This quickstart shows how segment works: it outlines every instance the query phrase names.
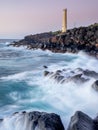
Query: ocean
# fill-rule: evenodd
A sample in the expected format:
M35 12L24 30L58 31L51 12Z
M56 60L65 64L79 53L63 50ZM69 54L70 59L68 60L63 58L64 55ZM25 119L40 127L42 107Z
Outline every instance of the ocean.
M46 112L59 114L65 127L69 124L70 118L75 112L75 111L80 110L84 112L93 118L95 117L98 112L98 92L92 89L91 85L95 80L96 79L92 78L90 80L83 84L76 84L72 82L65 83L61 84L62 83L57 83L54 79L47 77L44 76L44 70L53 71L64 69L69 69L69 68L73 70L77 68L88 69L93 71L98 72L98 60L85 54L85 53L81 52L77 54L65 53L66 54L57 53L53 53L47 50L48 51L43 51L39 49L37 50L28 50L24 47L20 47L18 48L10 46L6 46L14 40L10 40L4 39L6 40L0 40L0 119L4 118L5 119L2 124L2 122L0 122L0 130L21 130L21 129L25 130L27 129L23 128L22 124L16 123L14 127L13 123L14 119L10 117L14 112L27 111L42 111ZM47 66L49 68L44 68L43 66Z

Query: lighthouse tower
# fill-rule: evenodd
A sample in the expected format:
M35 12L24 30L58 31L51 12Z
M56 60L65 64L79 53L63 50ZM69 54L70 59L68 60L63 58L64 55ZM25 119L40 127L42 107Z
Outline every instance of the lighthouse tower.
M63 11L63 15L62 28L62 32L66 32L67 28L67 9L64 9Z

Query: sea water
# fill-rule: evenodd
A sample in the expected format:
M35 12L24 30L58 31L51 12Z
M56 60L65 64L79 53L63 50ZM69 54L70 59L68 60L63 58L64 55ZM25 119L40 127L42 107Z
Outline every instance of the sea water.
M11 118L9 116L13 114L14 112L27 111L43 111L51 113L55 113L60 115L63 123L66 128L71 116L73 115L75 111L80 110L86 113L92 117L93 118L95 117L98 111L98 93L92 89L91 85L95 80L93 78L87 82L83 84L76 84L72 82L62 84L58 83L54 80L44 76L44 71L46 70L50 71L54 71L62 69L67 69L69 68L75 70L73 69L79 68L92 70L96 72L98 72L98 60L92 57L88 56L82 52L76 54L64 53L66 54L57 53L53 53L49 51L35 50L28 50L24 47L20 47L18 48L10 46L8 46L9 42L10 41L4 40L7 42L1 41L0 42L0 96L0 119L5 118L5 122L1 123L0 124L0 130L21 130L21 126L23 128L22 124L20 123L18 128L17 123L16 123L14 128L12 124L14 120L12 117L10 121L7 121ZM44 68L43 66L47 66L49 68Z

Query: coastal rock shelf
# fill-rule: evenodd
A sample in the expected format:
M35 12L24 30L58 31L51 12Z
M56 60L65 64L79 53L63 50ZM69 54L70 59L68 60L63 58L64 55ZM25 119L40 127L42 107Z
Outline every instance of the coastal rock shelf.
M73 115L75 116L72 116L70 121L69 126L67 130L98 130L98 118L97 116L94 120L84 113L80 111L78 111Z
M5 130L6 130L6 125L8 129L10 125L10 130L16 129L19 130L23 129L24 130L66 130L63 125L59 115L52 113L49 114L49 113L35 111L33 112L24 112L26 111L19 113L17 112L12 115L12 116L4 118L5 119L0 119L0 128L2 128L2 125ZM67 129L68 130L98 130L98 117L97 117L94 119L93 119L87 115L80 111L77 111L71 118L69 125Z
M26 36L24 39L17 42L15 42L11 44L9 44L17 47L21 46L25 46L29 49L36 49L49 50L53 52L57 52L62 53L69 52L76 53L82 50L83 51L91 55L98 57L98 25L96 22L96 24L86 27L82 27L71 29L66 31L66 33L61 33L60 31L54 32L44 33L33 35Z
M49 113L35 111L33 112L24 112L26 111L19 113L17 112L15 113L10 117L5 118L0 120L0 128L1 128L3 124L4 126L3 125L4 130L6 130L6 125L8 129L10 126L10 130L15 130L13 129L18 130L64 130L64 128L60 118L61 117L56 114L52 113L49 114Z
M27 56L28 55L26 52L25 57L30 60L25 60L23 56L23 61L24 62L20 62L22 66L23 70L27 67L27 62L30 63L28 69L31 65L31 67L30 71L32 71L33 66L31 57L33 58L34 68L35 66L34 70L36 70L41 67L42 67L44 59L47 58L47 64L45 64L49 66L48 68L44 63L44 69L41 68L39 72L38 79L37 81L41 81L36 85L36 84L35 85L36 79L34 78L37 73L33 75L29 72L26 71L25 75L23 76L26 77L26 87L27 88L36 88L35 86L39 86L38 87L34 93L35 97L37 92L41 90L39 88L42 88L42 93L39 95L41 95L37 100L38 102L41 98L45 99L45 102L49 100L46 99L51 99L49 102L49 106L51 106L50 102L52 102L53 100L52 107L56 101L57 103L55 106L55 110L53 109L53 113L37 112L39 111L33 112L17 112L12 115L13 116L5 117L4 119L0 119L0 130L15 130L23 130L77 130L98 130L98 116L94 119L93 119L87 115L80 111L78 111L73 115L67 128L66 123L65 121L65 124L61 113L61 115L60 116L56 114L56 109L61 105L64 103L64 105L62 109L60 107L60 111L64 110L63 111L63 115L66 119L66 121L70 117L66 118L70 112L76 111L76 110L80 110L87 111L90 113L91 109L94 112L97 102L96 97L98 90L98 74L97 63L97 59L93 57L94 62L88 62L90 61L88 57L78 65L76 58L75 59L76 64L73 63L73 60L71 60L66 65L61 63L63 60L64 62L66 56L64 55L54 57L53 56L53 52L51 57L41 56L39 55L35 56L34 54ZM83 51L89 54L98 58L98 24L96 24L86 27L82 27L71 29L66 31L66 33L56 32L40 33L42 34L31 35L27 36L23 39L17 42L13 42L11 45L17 47L24 46L28 49L36 49L49 50L56 53L64 53L68 52L77 53L80 51ZM80 91L75 91L72 96L72 92L70 90L74 90L73 88L67 91L65 88L68 88L72 86L76 89L79 88L83 88L83 91L79 90ZM64 66L60 66L64 68L59 70L53 67L51 69L51 66L55 64L54 63L59 65L59 62ZM30 75L30 82L33 78L34 82L34 86L32 85L32 87L27 87L27 86L31 85L32 83L27 81L29 76ZM77 107L76 105L82 103L83 102L82 106L88 105L86 110L84 108L80 108L81 106ZM86 68L85 62L89 63L91 67L87 67L87 69L80 68L84 65L83 67ZM45 90L45 83L49 83L46 81L48 80L51 82ZM26 104L32 106L32 102L30 102L29 97ZM24 103L25 105L24 99L23 101L24 95L22 99L22 104L18 104L18 105L23 106ZM40 76L44 70L44 76L43 78L42 76L40 80ZM19 109L20 110L29 110L24 107ZM81 96L83 92L85 95L82 100ZM29 90L25 89L28 97L28 92L32 90ZM64 96L68 91L68 98ZM17 59L14 64L14 65L19 63ZM85 93L85 90L86 86L88 90L89 91ZM51 93L47 93L48 87L50 91L51 90ZM67 105L65 104L66 100L70 103ZM75 97L76 101L69 102L73 99L74 99ZM39 62L36 62L36 60L39 56ZM54 60L57 57L61 60ZM40 85L38 85L42 82L42 78L44 82ZM54 86L59 85L58 89ZM31 92L30 99L32 99L32 94ZM58 96L52 97L57 93ZM43 106L45 104L41 100L42 104ZM88 102L85 102L85 101L87 97ZM25 82L25 78L21 81ZM45 97L41 96L45 93ZM74 70L73 64L74 65L76 65ZM94 70L91 66L94 65ZM21 61L22 57L18 60ZM23 54L25 51L27 50L23 50ZM41 64L38 67L37 64ZM79 98L79 101L77 101L77 98ZM76 109L72 107L76 106ZM39 54L40 51L36 52ZM61 56L63 56L63 58L61 59ZM16 89L17 87L19 85L16 85ZM54 87L55 89L50 89ZM71 59L71 55L68 59L70 58ZM24 63L26 66L23 66ZM20 66L18 65L17 69ZM64 86L64 91L63 92L63 88ZM36 101L36 98L33 100ZM91 108L90 109L88 109L90 106ZM92 107L95 107L93 110ZM52 111L52 110L49 109L49 111ZM80 97L78 96L76 95L80 95ZM58 97L60 97L60 101L59 99ZM90 93L91 95L89 98ZM49 62L51 61L55 62ZM23 86L25 86L24 83ZM17 50L19 49L14 49ZM34 51L29 51L32 52ZM83 54L82 57L84 56ZM20 86L20 81L19 84ZM71 85L69 84L72 83ZM70 97L71 94L71 99ZM18 102L18 97L17 100ZM88 100L91 99L93 100ZM61 104L59 103L62 102ZM71 104L72 106L69 105ZM63 125L62 123L63 120Z
M97 91L98 91L98 79L97 81L98 77L98 73L94 71L86 70L80 69L82 68L77 68L73 70L69 68L66 69L58 70L54 72L52 72L45 70L44 72L44 76L48 76L50 79L54 79L57 83L62 83L60 84L71 82L75 82L73 83L80 84L81 83L82 84L90 80L91 78L95 80L96 81L92 84L92 88Z

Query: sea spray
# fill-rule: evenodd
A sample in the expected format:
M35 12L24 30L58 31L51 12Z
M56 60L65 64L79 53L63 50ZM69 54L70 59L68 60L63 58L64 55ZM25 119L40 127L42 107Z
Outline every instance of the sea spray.
M75 70L77 68L81 68L85 70L87 69L92 71L98 72L98 67L97 69L98 61L96 59L86 55L85 53L81 52L78 54L72 54L68 53L64 54L53 53L49 51L33 50L27 50L23 48L19 48L7 47L5 44L0 46L0 50L5 49L2 51L0 51L0 69L2 70L2 74L0 70L0 118L2 118L6 117L3 123L0 123L0 130L13 130L13 124L16 119L16 117L8 117L13 113L19 111L25 111L23 110L30 111L36 110L41 111L52 112L56 113L60 115L66 127L66 123L68 124L70 116L72 116L75 111L77 110L81 110L86 113L93 117L96 115L98 106L98 95L97 93L91 86L96 79L91 77L89 81L88 81L83 84L77 84L71 81L71 82L60 84L62 83L58 83L53 79L48 76L44 78L44 72L45 70L52 71L67 69ZM26 130L25 125L23 126L23 122L20 121L20 125L18 122L15 129L16 130L22 129L22 125L24 128L24 130ZM43 67L45 64L48 68ZM17 120L21 119L20 118L19 116ZM6 58L7 54L8 52L8 58L7 56ZM6 53L6 57L5 55L4 53Z
M32 124L30 123L33 123L29 121L28 116L29 115L24 114L26 115L20 114L15 114L9 117L3 118L5 119L1 122L0 123L0 130L23 130L21 129L26 130L32 130Z

